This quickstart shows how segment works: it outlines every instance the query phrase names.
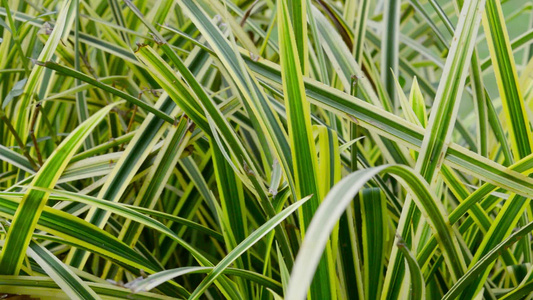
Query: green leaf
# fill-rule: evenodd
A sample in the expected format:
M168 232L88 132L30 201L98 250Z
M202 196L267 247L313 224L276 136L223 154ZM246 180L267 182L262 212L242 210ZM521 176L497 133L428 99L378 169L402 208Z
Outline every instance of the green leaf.
M8 104L15 98L19 96L23 93L24 89L23 89L27 81L27 77L23 79L14 84L12 89L7 95L4 99L2 103L2 109L5 109Z
M316 212L309 227L295 262L291 275L289 287L286 298L291 299L304 299L323 251L330 235L336 223L352 200L354 195L373 177L380 173L390 173L400 180L411 196L434 232L438 237L439 244L442 248L448 264L451 268L457 268L456 264L461 254L457 248L457 243L445 212L432 194L427 183L422 177L411 169L401 165L384 165L377 167L358 171L351 174L335 185Z
M33 241L31 241L28 250L29 256L36 260L37 262L46 272L61 288L68 295L70 299L100 299L100 297L84 282L71 270L62 262L44 247Z
M383 282L383 272L385 268L385 246L388 235L385 198L379 188L369 188L361 190L360 194L362 221L362 235L364 275L364 289L365 299L379 299Z
M103 185L98 194L100 198L115 202L118 202L132 179L150 153L152 148L163 134L169 124L154 115L149 115L144 121L125 151L115 165ZM90 253L76 249L72 249L68 255L66 260L68 264L82 269ZM105 225L110 214L92 207L85 218L89 222L101 228ZM177 113L177 109L173 102L166 95L162 95L156 104L157 110L161 110L169 114L173 115Z
M484 256L475 262L469 269L452 287L447 293L443 299L454 299L459 296L461 292L465 291L469 284L478 280L479 276L482 275L499 256L502 250L509 247L518 241L524 236L530 233L533 229L533 222L531 222L502 241L494 247L489 250Z
M25 85L21 99L17 103L16 107L22 111L23 113L17 115L17 117L14 121L14 126L17 132L23 136L23 142L26 139L29 129L30 110L26 109L34 98L37 88L38 83L42 79L44 68L38 64L34 65ZM38 56L37 61L46 61L51 59L65 33L69 32L74 20L74 15L69 12L74 8L74 4L69 0L63 1L63 2L53 30L44 47Z
M33 296L40 297L53 297L57 299L62 298L67 298L70 296L62 291L56 283L49 278L38 276L8 276L0 275L0 284L3 292L15 294L24 294L30 292ZM131 290L124 288L107 284L89 282L87 285L99 295L116 299L124 299L145 300L162 299L169 300L174 298L153 293L142 293L132 294Z
M382 80L385 84L386 90L393 104L394 110L398 106L396 98L397 93L393 74L398 74L399 64L398 53L399 55L400 19L400 8L401 0L389 0L386 6L384 14L385 15L383 36L388 37L383 39L382 40L381 50L382 57L381 62L381 70Z
M209 273L213 271L213 267L184 267L182 268L172 269L163 271L153 274L142 280L137 282L129 288L135 293L138 293L142 291L148 291L173 278L189 274L198 274ZM277 292L281 292L281 285L277 282L265 276L249 271L231 268L226 268L222 273L230 275L238 276L264 286Z
M485 30L498 87L506 118L509 124L509 131L513 153L517 159L523 158L531 153L531 149L533 142L533 136L531 132L528 117L525 110L525 106L520 88L516 67L501 6L500 1L495 0L493 1L487 1L485 12L483 16L483 25Z
M310 197L306 197L294 203L272 218L258 228L252 233L219 262L212 271L200 284L191 295L190 299L196 299L201 296L204 292L228 266L263 237L270 232L285 219L293 213L293 212L310 199Z
M288 132L290 143L295 180L296 196L300 198L311 195L311 200L302 207L300 225L303 236L320 202L320 195L316 175L318 170L315 146L312 131L310 113L310 105L306 98L302 76L302 71L300 61L304 52L298 52L297 45L289 14L289 10L284 1L279 1L277 10L278 24L278 33L280 40L280 50L281 70L288 127ZM330 250L328 249L320 264L318 271L311 289L311 299L323 299L329 297L335 299L334 286L330 279L329 271L335 269L332 265ZM298 20L295 15L294 21ZM296 10L292 12L296 14Z
M7 236L0 257L0 273L17 275L19 273L26 247L29 245L32 233L39 217L48 199L49 194L41 191L33 190L28 190L24 196L18 208ZM69 161L90 133L111 110L116 105L109 105L92 116L79 126L67 137L50 157L45 162L33 179L30 186L35 187L52 188L56 183Z
M39 63L45 67L54 70L59 73L68 76L74 77L82 81L94 86L102 89L105 91L115 95L131 103L140 107L171 124L174 122L174 119L158 109L153 107L146 103L132 96L117 89L104 84L101 82L89 76L77 71L50 61Z
M403 254L407 262L409 269L411 280L411 285L409 293L411 299L426 299L426 294L425 287L424 278L416 259L412 253L407 249L406 245L403 244L399 244L398 247Z

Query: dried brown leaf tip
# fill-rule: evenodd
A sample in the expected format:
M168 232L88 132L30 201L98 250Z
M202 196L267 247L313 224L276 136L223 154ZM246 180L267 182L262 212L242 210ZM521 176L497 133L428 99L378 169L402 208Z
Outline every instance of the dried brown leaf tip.
M254 176L256 175L254 171L250 168L246 162L247 161L243 161L243 168L245 172L248 176Z
M147 46L147 44L143 43L136 42L138 43L136 43L137 49L136 48L135 53L139 51L140 51L140 49Z
M39 31L39 34L51 35L53 31L53 27L50 23L46 22L42 25L42 26Z

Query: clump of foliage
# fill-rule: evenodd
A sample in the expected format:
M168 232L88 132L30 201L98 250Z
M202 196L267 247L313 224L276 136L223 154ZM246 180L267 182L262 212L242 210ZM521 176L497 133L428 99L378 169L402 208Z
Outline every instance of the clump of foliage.
M483 0L276 0L61 0L39 1L0 0L0 298L19 294L44 299L371 299L530 299L533 288L533 204L529 201L533 194L533 138L530 121L533 104L533 5L525 1Z

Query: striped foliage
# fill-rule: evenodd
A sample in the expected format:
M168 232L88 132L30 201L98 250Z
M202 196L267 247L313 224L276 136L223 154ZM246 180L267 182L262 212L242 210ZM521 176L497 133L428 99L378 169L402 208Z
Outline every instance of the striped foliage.
M0 133L0 299L25 295L40 299L439 299L529 299L533 290L532 212L533 182L533 136L531 123L533 104L533 6L526 1L486 0L254 0L60 0L40 1L0 0Z

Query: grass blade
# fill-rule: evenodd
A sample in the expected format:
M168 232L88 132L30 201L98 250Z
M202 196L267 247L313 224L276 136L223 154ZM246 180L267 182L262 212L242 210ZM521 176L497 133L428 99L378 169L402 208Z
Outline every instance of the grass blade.
M19 273L25 251L24 250L29 244L33 230L42 211L47 201L49 195L43 191L29 190L25 195L15 215L0 256L0 274L17 274ZM92 116L83 123L65 139L55 152L46 161L32 181L31 186L49 188L53 187L70 159L75 153L90 133L111 110L115 105L109 105Z
M44 247L33 241L31 241L28 250L30 256L38 262L38 263L47 273L61 288L71 299L96 299L100 299L100 297L84 282L71 270L50 252Z

